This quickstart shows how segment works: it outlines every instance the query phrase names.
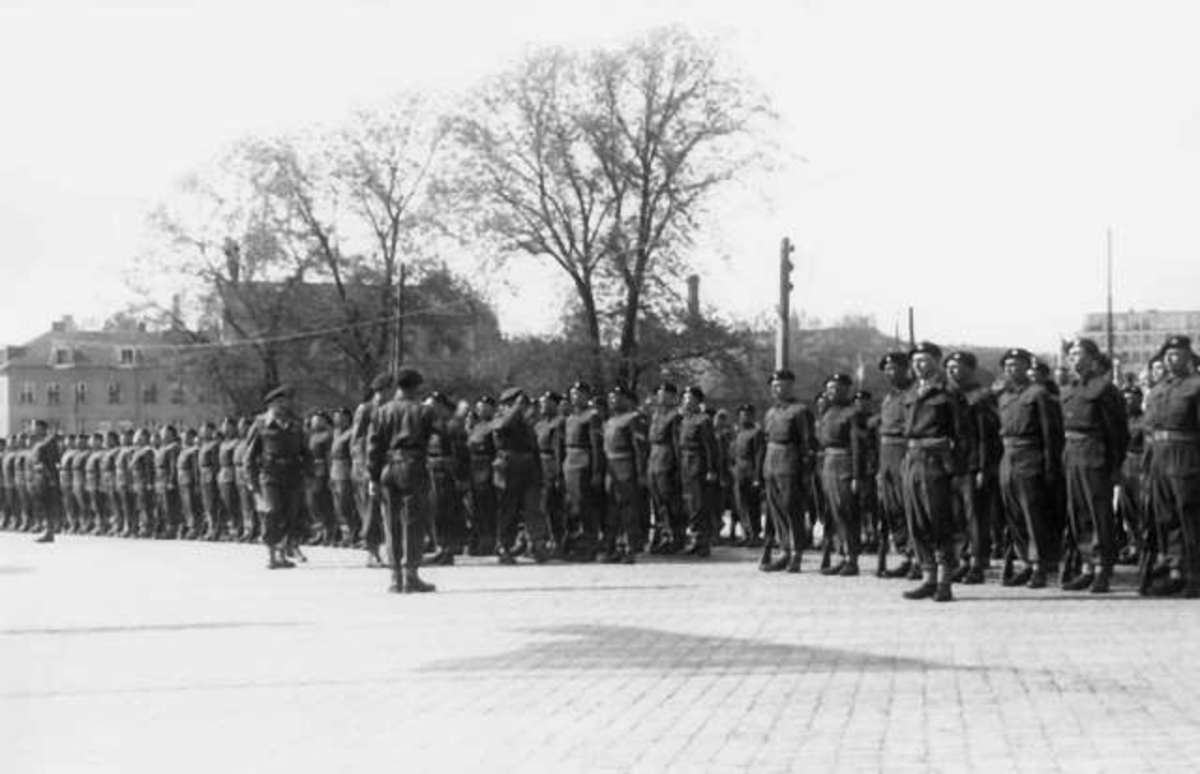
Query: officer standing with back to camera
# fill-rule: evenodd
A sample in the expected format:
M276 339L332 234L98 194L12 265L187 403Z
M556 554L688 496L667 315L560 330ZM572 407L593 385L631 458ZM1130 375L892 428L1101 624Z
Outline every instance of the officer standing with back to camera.
M426 462L427 451L435 420L433 410L420 401L418 390L423 382L422 374L412 369L403 369L396 376L397 393L394 399L380 404L374 409L366 436L369 496L378 497L383 515L389 563L392 570L390 592L407 594L433 592L436 586L419 578L424 541L424 512L429 506L429 475Z
M311 464L302 421L293 414L293 393L290 387L280 385L265 396L266 411L256 418L249 432L245 462L247 477L264 520L263 540L268 550L268 569L292 568L294 564L284 555L286 538L295 532L303 504L305 477Z

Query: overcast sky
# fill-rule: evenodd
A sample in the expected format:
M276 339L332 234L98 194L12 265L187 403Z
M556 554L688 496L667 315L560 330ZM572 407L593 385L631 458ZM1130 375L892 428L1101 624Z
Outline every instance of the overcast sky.
M145 242L145 216L183 174L202 165L233 140L333 120L405 88L452 92L511 62L526 46L551 43L584 46L613 42L659 24L681 23L701 34L719 34L783 116L784 149L793 162L752 194L741 194L715 214L697 251L706 303L739 318L768 314L774 305L778 240L788 234L798 245L795 306L826 321L846 313L871 313L889 333L909 304L916 306L919 337L1047 349L1078 326L1084 313L1103 309L1104 230L1115 231L1117 308L1200 309L1200 2L1131 2L815 0L808 2L453 2L239 2L6 0L0 10L0 278L0 343L23 342L64 313L98 320L128 299L122 270ZM559 306L495 290L503 326L510 331L548 330Z

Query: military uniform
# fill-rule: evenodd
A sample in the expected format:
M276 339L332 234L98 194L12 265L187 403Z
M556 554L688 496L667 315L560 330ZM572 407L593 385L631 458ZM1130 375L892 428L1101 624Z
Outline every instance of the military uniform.
M58 494L64 521L62 526L65 531L72 532L77 531L80 518L74 493L74 459L78 450L70 446L61 455L58 473L59 479Z
M201 508L203 512L204 538L208 540L217 540L225 533L226 521L222 507L218 479L220 464L221 439L215 435L202 441L199 447L197 461L199 474L198 481Z
M147 444L136 446L130 457L129 464L131 487L135 502L135 509L139 517L139 536L145 538L155 537L159 530L159 521L155 497L155 461L154 449Z
M231 437L220 441L217 452L217 487L224 526L230 536L240 536L247 531L246 517L242 509L239 481L237 451L241 439Z
M822 487L826 500L827 510L846 556L846 562L841 568L841 573L848 575L857 574L861 535L861 526L855 490L865 474L865 457L861 444L864 419L859 409L850 402L841 403L831 402L818 420L817 431L824 457L821 472ZM827 530L826 542L833 539Z
M1062 446L1061 425L1057 404L1042 384L1031 383L1018 387L1009 387L1000 395L999 406L1004 453L1000 468L1000 483L1012 549L1018 557L1030 565L1032 574L1025 573L1007 582L1014 583L1028 578L1037 586L1044 585L1048 565L1057 560L1057 551L1055 486L1061 475Z
M651 417L648 431L649 445L648 478L650 497L654 515L656 538L654 550L665 553L682 549L686 530L686 521L683 516L680 488L679 451L679 427L681 415L677 408L660 408L655 409Z
M366 549L371 556L375 556L385 536L381 508L380 495L370 495L370 486L369 463L367 453L367 436L378 405L373 401L366 401L357 406L351 425L352 440L351 445L352 477L354 484L362 538Z
M312 535L313 541L328 544L335 542L339 531L334 513L330 477L330 459L333 436L332 431L326 428L311 432L308 437L309 456L311 461L311 471L306 482L306 504L311 523L307 525L310 529L315 527L319 531Z
M542 498L541 507L549 524L552 537L556 545L556 549L561 551L565 544L567 532L563 475L563 464L565 456L565 418L556 414L552 416L543 416L534 425L542 474Z
M566 417L564 424L565 455L563 468L564 488L568 521L568 531L577 530L581 533L581 553L585 559L595 554L600 529L601 513L604 506L603 495L604 472L603 429L600 414L595 408L589 407L576 410Z
M249 448L249 438L244 436L238 439L234 449L233 458L236 484L240 503L239 507L242 517L242 530L239 537L242 541L253 541L259 539L263 533L259 512L253 496L253 484L248 476L246 464L246 458Z
M85 448L78 448L72 459L72 489L75 511L75 520L72 531L83 533L91 528L93 515L87 489L87 472L88 462L91 452Z
M1180 578L1185 595L1192 597L1200 596L1200 375L1192 374L1181 376L1170 374L1149 395L1147 413L1153 448L1150 464L1150 483L1155 512L1157 549L1168 558L1171 567ZM1191 343L1182 337L1167 342L1189 350Z
M349 426L342 430L334 432L330 448L330 485L334 511L342 530L343 545L351 545L360 539L361 523L355 503L352 470L351 448L353 441L352 430Z
M763 461L766 448L765 436L761 427L751 422L750 426L742 425L737 430L730 446L735 511L747 542L752 543L760 540L762 512L761 493Z
M679 434L681 488L683 508L692 542L691 551L702 556L707 556L713 539L711 510L713 501L709 495L709 487L719 474L720 464L719 452L711 418L701 411L685 412L681 416Z
M792 399L777 402L765 413L763 424L766 446L763 464L763 480L767 510L775 536L783 553L781 559L774 563L770 562L771 546L769 540L764 549L762 568L768 570L780 570L799 571L801 554L803 547L806 468L813 444L811 413L805 405Z
M641 450L645 437L644 418L636 410L629 410L607 419L603 427L603 437L606 465L606 489L608 497L607 522L604 532L605 556L606 561L622 561L632 563L634 555L643 543L641 532L639 483L645 479Z
M304 482L311 465L311 459L302 424L296 417L267 411L256 418L249 431L245 461L246 476L260 499L259 506L264 523L263 540L268 547L280 547L288 537L295 535L303 506Z
M430 485L430 506L427 510L426 527L432 541L439 549L437 563L451 564L455 556L461 554L466 538L466 525L459 488L459 481L464 478L467 465L465 443L460 431L450 419L437 419L432 424L428 446L428 465Z
M954 479L956 513L959 530L965 533L965 548L970 557L969 568L965 568L961 578L970 583L980 583L991 559L994 525L1000 518L999 468L1004 449L1000 433L999 409L994 396L987 388L974 384L957 387L965 406L967 420L973 429L973 441L967 451L966 471Z
M58 482L59 449L55 438L47 435L36 439L29 452L27 466L32 475L30 492L32 509L40 518L46 530L42 540L46 542L52 540L59 527L57 514L58 508L57 486Z
M199 493L199 447L195 442L195 437L190 436L187 445L182 445L176 458L175 473L175 480L179 496L179 512L183 530L183 536L189 539L198 539L202 536L201 521L201 507Z
M124 514L124 526L121 533L121 537L133 537L137 535L139 527L139 516L137 496L134 486L132 467L132 460L136 449L129 443L123 443L117 450L115 466L115 478Z
M1096 568L1095 582L1085 576L1068 586L1081 589L1090 584L1093 591L1107 591L1109 578L1117 558L1116 524L1113 506L1113 485L1118 481L1128 446L1128 430L1124 404L1118 390L1106 376L1096 375L1066 388L1061 399L1065 436L1063 467L1066 485L1069 529L1086 562Z
M548 535L548 527L545 516L541 511L541 469L537 456L537 440L532 427L521 411L513 407L498 415L493 424L493 434L497 452L493 470L498 500L498 550L503 563L513 562L509 549L515 540L518 522L523 519L532 546L534 558L540 561L546 559L545 548ZM502 398L501 403L509 402Z
M110 436L101 465L101 484L107 504L109 516L111 520L111 533L115 536L124 533L126 526L126 519L124 507L124 501L118 477L117 466L120 452L120 448L115 439Z
M472 531L476 555L493 555L496 549L496 492L493 480L493 466L495 459L495 445L490 421L480 419L472 423L468 432L467 443L469 458L469 473Z

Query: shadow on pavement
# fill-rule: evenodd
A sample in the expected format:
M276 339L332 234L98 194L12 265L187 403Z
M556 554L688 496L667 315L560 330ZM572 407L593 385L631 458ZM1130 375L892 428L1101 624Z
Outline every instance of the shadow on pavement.
M9 575L22 574L34 572L34 568L22 566L0 566L0 575Z
M521 630L531 634L556 636L552 641L538 640L513 651L488 656L434 661L422 667L420 671L466 672L540 672L594 670L664 671L713 672L755 672L898 671L921 672L939 670L976 671L977 667L962 667L930 660L884 656L847 650L766 642L742 638L695 635L641 627L574 624L555 627L541 627Z
M581 585L559 586L513 587L497 587L462 589L446 590L445 594L462 595L518 593L541 592L582 592L605 591L631 591L666 590L688 588L694 587L686 584L666 584L662 585Z
M305 626L303 622L271 621L243 621L241 622L203 622L168 624L143 624L96 626L38 628L0 628L0 636L47 635L75 635L144 632L168 632L181 631L292 627Z

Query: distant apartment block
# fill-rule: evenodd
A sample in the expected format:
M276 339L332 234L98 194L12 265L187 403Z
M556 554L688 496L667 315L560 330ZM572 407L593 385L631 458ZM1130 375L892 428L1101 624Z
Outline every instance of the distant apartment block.
M1121 370L1128 372L1136 372L1145 368L1168 336L1178 334L1188 335L1196 342L1200 342L1200 311L1169 311L1148 310L1114 313L1113 320L1114 356ZM1090 313L1085 318L1081 334L1095 339L1103 348L1105 344L1106 318L1105 313Z

